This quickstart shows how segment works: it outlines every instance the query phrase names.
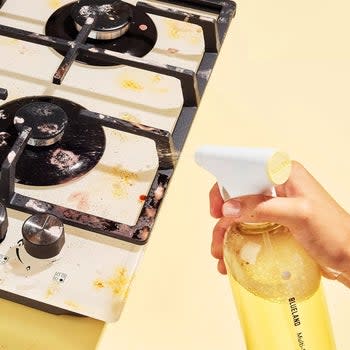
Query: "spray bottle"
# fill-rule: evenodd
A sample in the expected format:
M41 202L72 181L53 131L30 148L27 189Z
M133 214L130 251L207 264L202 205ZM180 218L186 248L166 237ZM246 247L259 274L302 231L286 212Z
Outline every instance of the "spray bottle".
M244 223L234 224L226 233L224 241L224 259L248 350L331 350L335 349L327 307L321 283L321 273L318 265L294 239L288 228L278 224L279 223ZM291 168L291 162L287 154L273 149L261 149L211 146L203 146L196 153L195 157L198 164L216 176L223 200L246 195L261 194L275 195L274 186L287 182Z

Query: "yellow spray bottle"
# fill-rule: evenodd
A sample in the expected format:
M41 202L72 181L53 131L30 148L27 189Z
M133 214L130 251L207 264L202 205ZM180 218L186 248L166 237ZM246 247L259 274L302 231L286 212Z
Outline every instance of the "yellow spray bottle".
M294 239L288 228L278 224L279 223L242 223L233 225L226 233L224 243L224 258L242 328L248 350L334 350L335 346L325 299L322 288L320 268L298 243ZM245 195L274 193L274 186L287 182L291 168L291 163L287 154L273 149L262 149L212 146L202 146L196 153L195 157L198 164L216 176L222 196L224 200Z

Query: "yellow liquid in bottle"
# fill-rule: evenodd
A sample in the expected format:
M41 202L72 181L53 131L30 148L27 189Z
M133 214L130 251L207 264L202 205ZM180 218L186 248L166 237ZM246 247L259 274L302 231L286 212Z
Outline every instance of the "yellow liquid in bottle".
M275 302L258 297L245 289L229 274L229 278L244 334L247 347L248 350L334 350L336 349L332 334L326 303L321 285L313 295L307 299L299 302L292 296L284 302Z

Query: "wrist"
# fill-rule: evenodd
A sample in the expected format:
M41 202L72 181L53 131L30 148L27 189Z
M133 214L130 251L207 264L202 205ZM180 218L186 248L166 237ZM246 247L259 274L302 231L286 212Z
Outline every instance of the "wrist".
M347 238L345 241L342 262L341 260L341 265L339 270L341 271L336 278L336 280L342 283L349 288L350 288L350 215L346 212L344 219L344 233Z

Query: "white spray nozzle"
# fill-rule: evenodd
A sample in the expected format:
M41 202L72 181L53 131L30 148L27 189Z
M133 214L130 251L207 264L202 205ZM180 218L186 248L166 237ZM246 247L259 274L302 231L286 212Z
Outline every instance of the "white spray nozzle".
M213 174L216 178L218 182L221 194L224 200L246 195L261 194L273 194L275 185L282 184L287 181L291 170L291 162L289 157L286 153L277 151L276 149L268 148L256 148L228 147L207 145L199 148L195 154L195 159L198 164Z

